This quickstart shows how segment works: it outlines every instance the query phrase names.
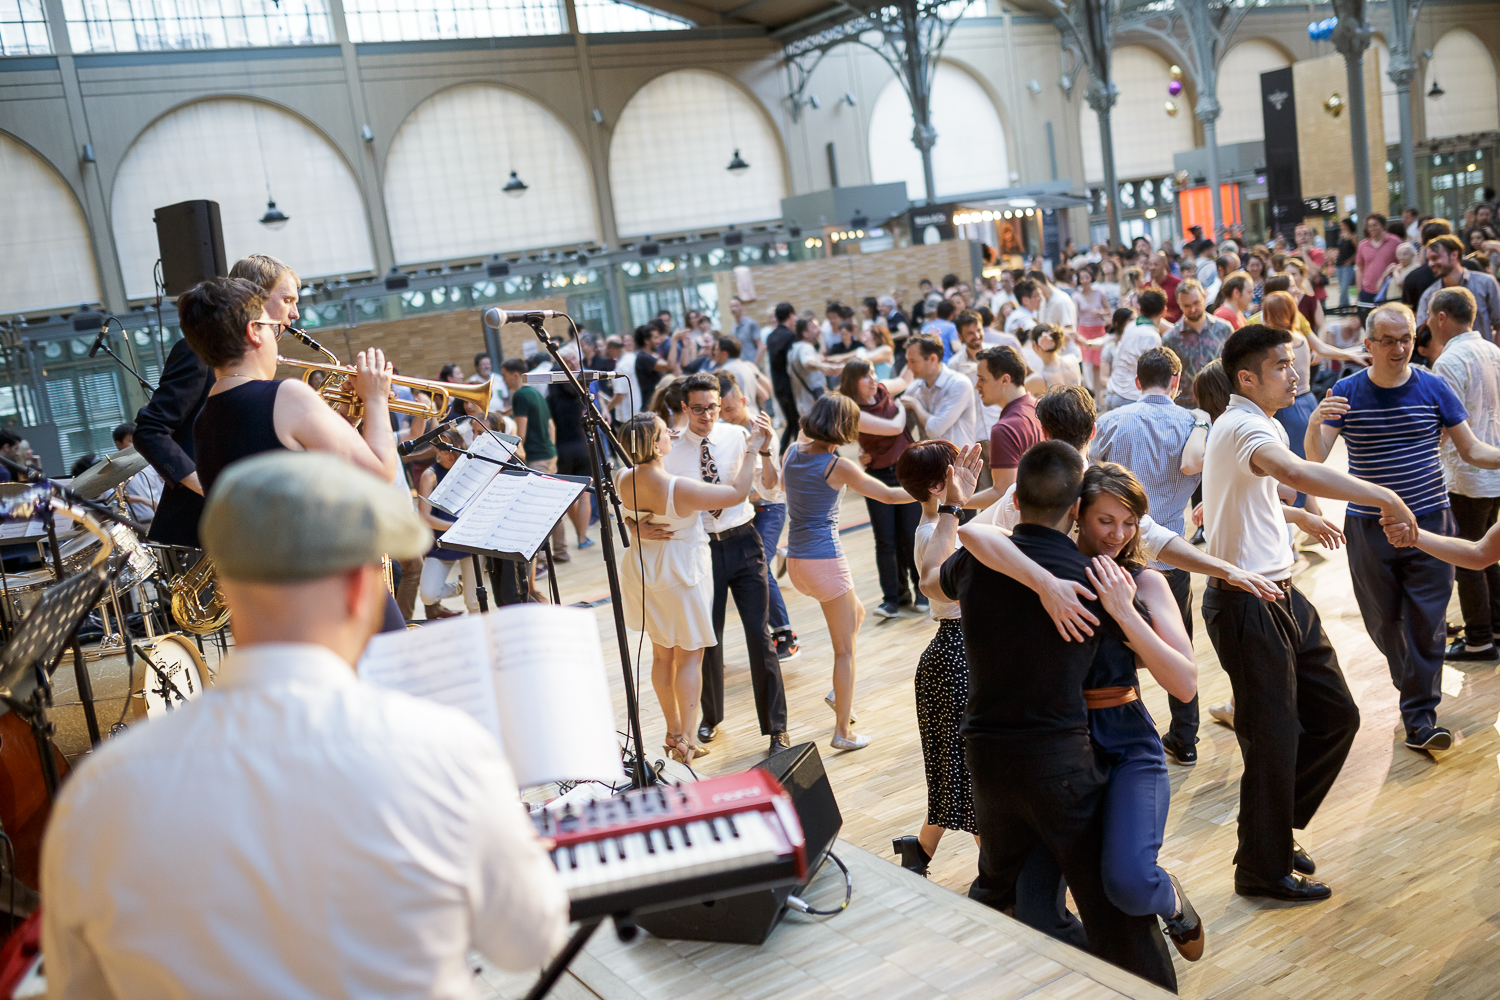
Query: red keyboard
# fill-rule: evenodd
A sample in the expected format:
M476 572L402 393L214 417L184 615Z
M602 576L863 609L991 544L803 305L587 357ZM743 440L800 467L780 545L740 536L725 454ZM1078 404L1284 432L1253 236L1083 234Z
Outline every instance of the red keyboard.
M689 784L635 790L556 813L546 809L535 818L539 834L557 843L551 854L569 894L574 921L670 906L734 892L799 884L807 878L804 838L795 808L780 784L763 770L755 769Z

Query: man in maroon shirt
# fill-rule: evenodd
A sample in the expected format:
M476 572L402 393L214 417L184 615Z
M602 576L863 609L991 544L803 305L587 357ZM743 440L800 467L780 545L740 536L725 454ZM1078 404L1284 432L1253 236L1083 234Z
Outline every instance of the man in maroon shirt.
M1386 230L1386 217L1378 213L1371 213L1365 217L1366 238L1358 244L1355 258L1356 282L1359 288L1357 304L1361 310L1361 318L1379 304L1377 299L1385 272L1396 260L1396 248L1402 240Z
M1025 389L1026 366L1019 352L1007 345L980 351L977 388L985 406L1002 406L1000 417L990 431L990 462L994 490L1001 494L1015 482L1020 459L1027 449L1044 439L1045 435L1036 415L1035 400Z
M1161 288L1166 296L1167 304L1164 316L1168 322L1174 324L1181 319L1182 313L1177 301L1175 292L1182 279L1171 273L1171 263L1166 254L1162 252L1158 252L1150 258L1149 265L1151 284Z

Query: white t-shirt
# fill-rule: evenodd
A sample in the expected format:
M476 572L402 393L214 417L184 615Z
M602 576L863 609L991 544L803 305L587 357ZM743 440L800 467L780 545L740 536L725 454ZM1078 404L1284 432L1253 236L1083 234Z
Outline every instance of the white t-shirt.
M1126 328L1115 351L1110 378L1106 388L1107 393L1117 395L1130 401L1137 401L1143 393L1135 386L1137 362L1143 353L1162 345L1162 338L1155 325L1150 320L1139 320Z
M973 518L971 522L1002 527L1009 531L1014 529L1020 522L1020 513L1015 497L1016 485L1012 483L998 501L981 511ZM1161 552L1172 539L1179 537L1176 533L1160 525L1148 515L1139 520L1140 554L1150 562L1159 562ZM1077 528L1076 523L1070 535L1076 542Z
M924 555L934 536L937 524L936 520L928 520L924 519L917 527L915 534L914 551L917 567L923 565ZM929 598L931 620L961 619L961 610L959 602L933 599Z
M1272 444L1288 446L1287 430L1248 399L1233 393L1225 412L1214 422L1207 440L1202 483L1207 553L1241 568L1279 582L1288 578L1295 558L1287 537L1285 520L1274 477L1258 475L1251 469L1251 459L1260 448Z
M616 371L624 376L626 387L623 391L616 387L613 405L617 419L627 420L638 412L641 405L639 384L636 379L635 370L636 351L629 351L622 354L616 365Z
M758 401L757 389L756 368L752 363L741 358L730 359L722 369L733 376L738 383L746 400L746 406L751 415L760 413L760 405Z

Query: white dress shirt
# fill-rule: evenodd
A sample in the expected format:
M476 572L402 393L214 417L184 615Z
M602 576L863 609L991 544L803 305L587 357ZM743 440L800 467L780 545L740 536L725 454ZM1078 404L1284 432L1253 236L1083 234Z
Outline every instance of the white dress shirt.
M1480 440L1490 445L1500 445L1500 348L1472 330L1450 339L1432 369L1453 388L1468 411L1470 427ZM1500 497L1500 470L1485 470L1464 462L1451 438L1443 443L1441 450L1447 488L1450 492L1473 498Z
M50 997L57 998L307 998L411 998L465 1000L479 996L467 955L474 948L505 969L535 968L564 944L568 900L518 799L514 776L494 738L459 710L361 683L350 665L325 647L311 644L265 644L237 648L222 662L217 685L186 706L108 740L75 770L52 813L43 852L44 948Z
M975 388L974 413L978 415L978 423L976 429L980 440L988 440L989 431L999 419L1002 409L1000 405L985 405L979 394L977 384L978 360L970 358L968 350L966 346L963 351L955 354L947 363L948 367L966 377Z
M717 421L708 436L709 449L717 469L720 483L726 485L733 483L743 457L748 451L749 432L744 427ZM701 454L703 438L685 428L663 460L663 469L672 475L702 481ZM724 532L753 520L754 508L748 500L725 508L717 518L707 511L702 512L703 529L712 533Z
M923 379L916 380L906 391L915 393L929 415L923 434L928 439L946 439L961 448L978 441L977 419L975 411L977 399L974 387L967 378L945 365L931 386Z

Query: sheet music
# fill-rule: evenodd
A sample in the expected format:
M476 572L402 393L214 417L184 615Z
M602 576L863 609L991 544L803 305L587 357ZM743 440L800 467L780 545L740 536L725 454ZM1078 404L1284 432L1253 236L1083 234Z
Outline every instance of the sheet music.
M447 543L499 552L514 552L530 560L546 540L552 528L582 491L584 484L532 474L525 476L496 476L477 498L468 504L453 526L443 534L442 540Z
M542 604L523 604L504 607L485 615L491 649L495 650L495 690L507 756L522 786L562 780L594 779L613 783L621 778L621 755L595 615L589 610Z
M0 524L0 539L7 540L19 540L45 537L46 533L45 525L39 520L8 522ZM58 533L61 538L64 533L60 528Z
M462 454L428 498L430 504L450 514L457 515L477 496L500 471L500 467L492 462L472 458ZM469 450L472 454L482 455L501 461L510 460L514 454L515 445L505 437L489 431L475 439Z
M362 681L460 709L475 719L503 743L487 632L480 616L470 616L426 625L422 629L374 635L356 669Z

